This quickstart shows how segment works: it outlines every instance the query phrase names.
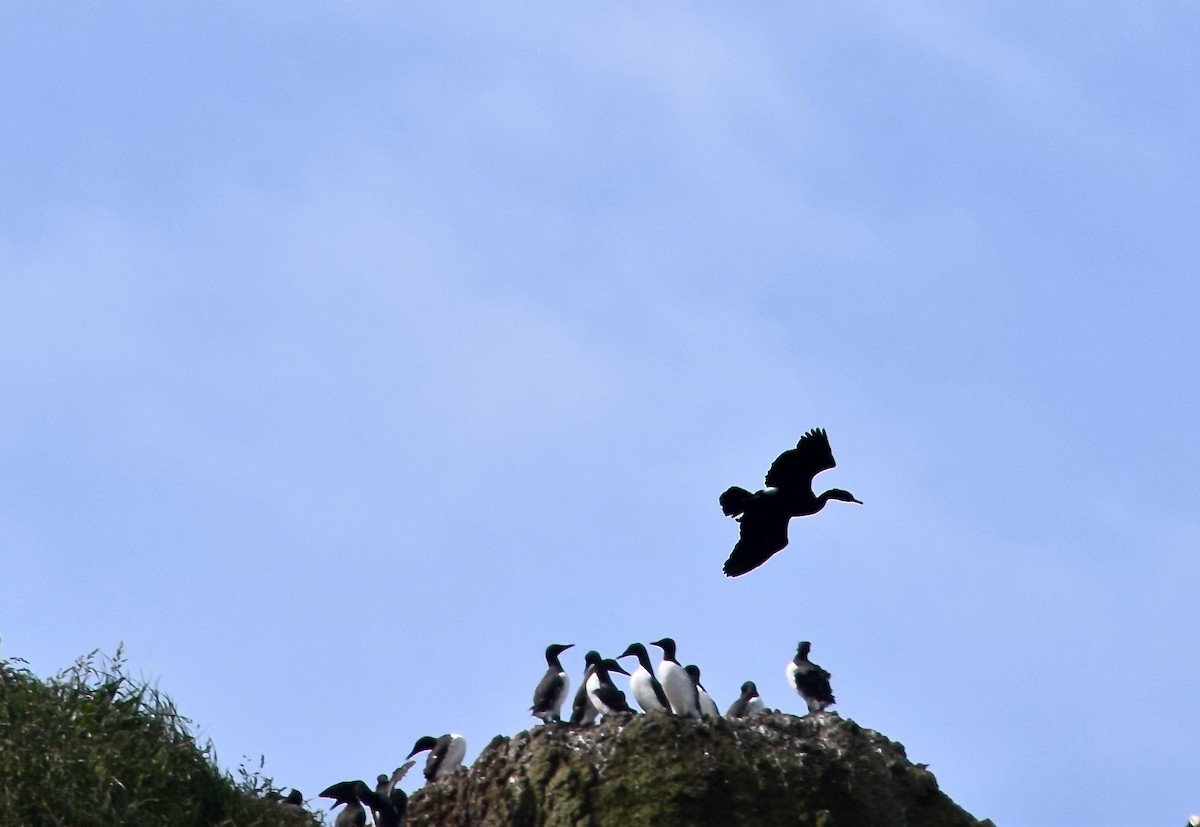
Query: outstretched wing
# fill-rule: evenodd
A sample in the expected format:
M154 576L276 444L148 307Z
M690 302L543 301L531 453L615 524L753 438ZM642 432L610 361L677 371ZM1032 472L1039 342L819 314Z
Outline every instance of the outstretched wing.
M825 430L818 428L806 432L799 441L796 448L784 452L772 463L765 477L766 486L781 488L811 486L813 477L820 472L835 467L835 462Z
M414 760L410 760L401 766L395 769L389 780L389 795L396 786L416 763Z
M788 517L770 514L765 515L748 512L741 517L739 540L724 564L723 571L729 578L742 575L758 567L788 544Z
M356 781L344 781L331 785L320 793L318 797L333 799L339 804L345 803L357 800L357 785L362 782Z

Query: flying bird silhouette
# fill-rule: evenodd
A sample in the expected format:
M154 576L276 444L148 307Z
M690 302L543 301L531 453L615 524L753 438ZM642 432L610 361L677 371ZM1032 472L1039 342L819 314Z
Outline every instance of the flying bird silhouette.
M813 493L812 482L816 474L836 466L825 430L817 428L804 433L795 448L784 452L772 463L765 477L765 488L754 493L737 486L730 487L718 498L723 514L737 518L740 524L739 539L722 568L728 577L739 576L755 569L788 544L788 524L791 518L816 514L830 499L863 504L846 490L830 489L817 496Z

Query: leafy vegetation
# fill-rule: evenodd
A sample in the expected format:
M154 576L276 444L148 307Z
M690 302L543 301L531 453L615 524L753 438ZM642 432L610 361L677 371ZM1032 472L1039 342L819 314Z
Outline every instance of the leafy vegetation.
M111 658L94 651L54 677L43 681L32 674L21 659L0 659L0 827L118 827L122 825L165 825L184 827L308 827L317 823L312 815L281 805L273 781L256 770L240 767L238 779L218 768L212 743L201 746L189 730L190 721L179 714L172 701L155 687L129 677L121 648Z

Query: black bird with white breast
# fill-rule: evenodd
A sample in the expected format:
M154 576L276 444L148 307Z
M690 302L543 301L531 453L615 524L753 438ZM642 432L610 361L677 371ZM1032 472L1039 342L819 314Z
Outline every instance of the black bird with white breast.
M764 712L764 704L753 681L747 681L742 684L740 697L727 709L726 718L733 719L749 717Z
M417 740L407 758L411 758L418 753L429 750L431 754L427 757L424 774L428 783L447 776L455 771L462 763L466 750L466 742L462 735L455 733L448 733L436 738L429 736L423 736Z
M809 713L818 713L824 711L826 707L835 703L830 684L831 674L809 660L808 656L812 645L807 641L800 641L795 658L787 664L786 673L789 683L798 694L805 700Z
M582 682L574 697L570 721L571 725L593 725L600 711L592 703L589 692L599 685L599 680L595 676L593 667L589 664L585 670ZM628 675L615 659L605 659L604 664L609 672L616 672Z
M682 717L697 718L701 717L698 705L698 699L695 687L683 667L676 658L676 642L670 637L651 642L651 644L663 650L663 658L658 665L657 676L669 701L673 712Z
M671 712L671 704L661 684L654 674L654 670L645 646L640 643L633 643L619 657L636 657L639 665L630 676L630 689L638 703L644 712L661 711Z
M570 680L559 660L561 653L572 647L574 644L552 644L545 649L547 671L535 689L531 711L534 716L540 718L545 722L561 722L561 708L569 692Z
M788 544L788 525L791 518L816 514L831 500L863 504L850 493L841 489L830 489L816 496L812 488L813 477L836 466L825 429L812 429L803 435L795 448L784 452L771 465L765 477L765 488L754 493L737 486L730 487L719 498L723 514L737 518L740 524L739 539L722 568L726 576L735 577L755 569Z
M587 679L586 684L590 701L599 712L606 716L617 713L627 713L636 714L636 710L630 708L623 692L615 686L609 674L610 670L609 662L602 658L597 651L593 650L586 653L585 662L592 670L592 675ZM626 674L625 670L618 665L617 671Z
M684 667L686 672L696 688L698 704L701 714L705 717L720 718L721 716L715 703L700 681L700 668L692 663Z

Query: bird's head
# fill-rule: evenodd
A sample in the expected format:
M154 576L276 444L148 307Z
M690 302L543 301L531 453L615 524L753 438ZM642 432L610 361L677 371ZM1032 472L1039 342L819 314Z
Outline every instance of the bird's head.
M797 650L797 657L804 658L806 659L811 649L811 643L808 641L800 641Z
M631 675L614 659L605 659L603 661L606 671L610 672L614 672L628 676Z
M700 671L699 667L693 664L690 664L684 667L685 671L696 685L700 683Z
M831 489L826 492L825 496L829 499L833 499L846 502L850 502L860 504L864 504L847 491L842 489Z
M548 660L556 658L568 649L573 648L574 644L551 644L546 649L545 653Z
M420 752L433 749L437 744L437 739L432 736L425 735L418 739L411 751L406 758L410 758Z
M745 681L741 687L741 692L743 696L752 697L758 695L756 684L752 681Z
M633 657L638 658L640 664L643 660L648 660L648 655L644 646L640 643L634 643L630 644L624 652L618 658Z
M657 641L652 641L651 645L655 646L662 649L664 659L669 660L674 660L676 653L676 643L671 637L666 637Z

